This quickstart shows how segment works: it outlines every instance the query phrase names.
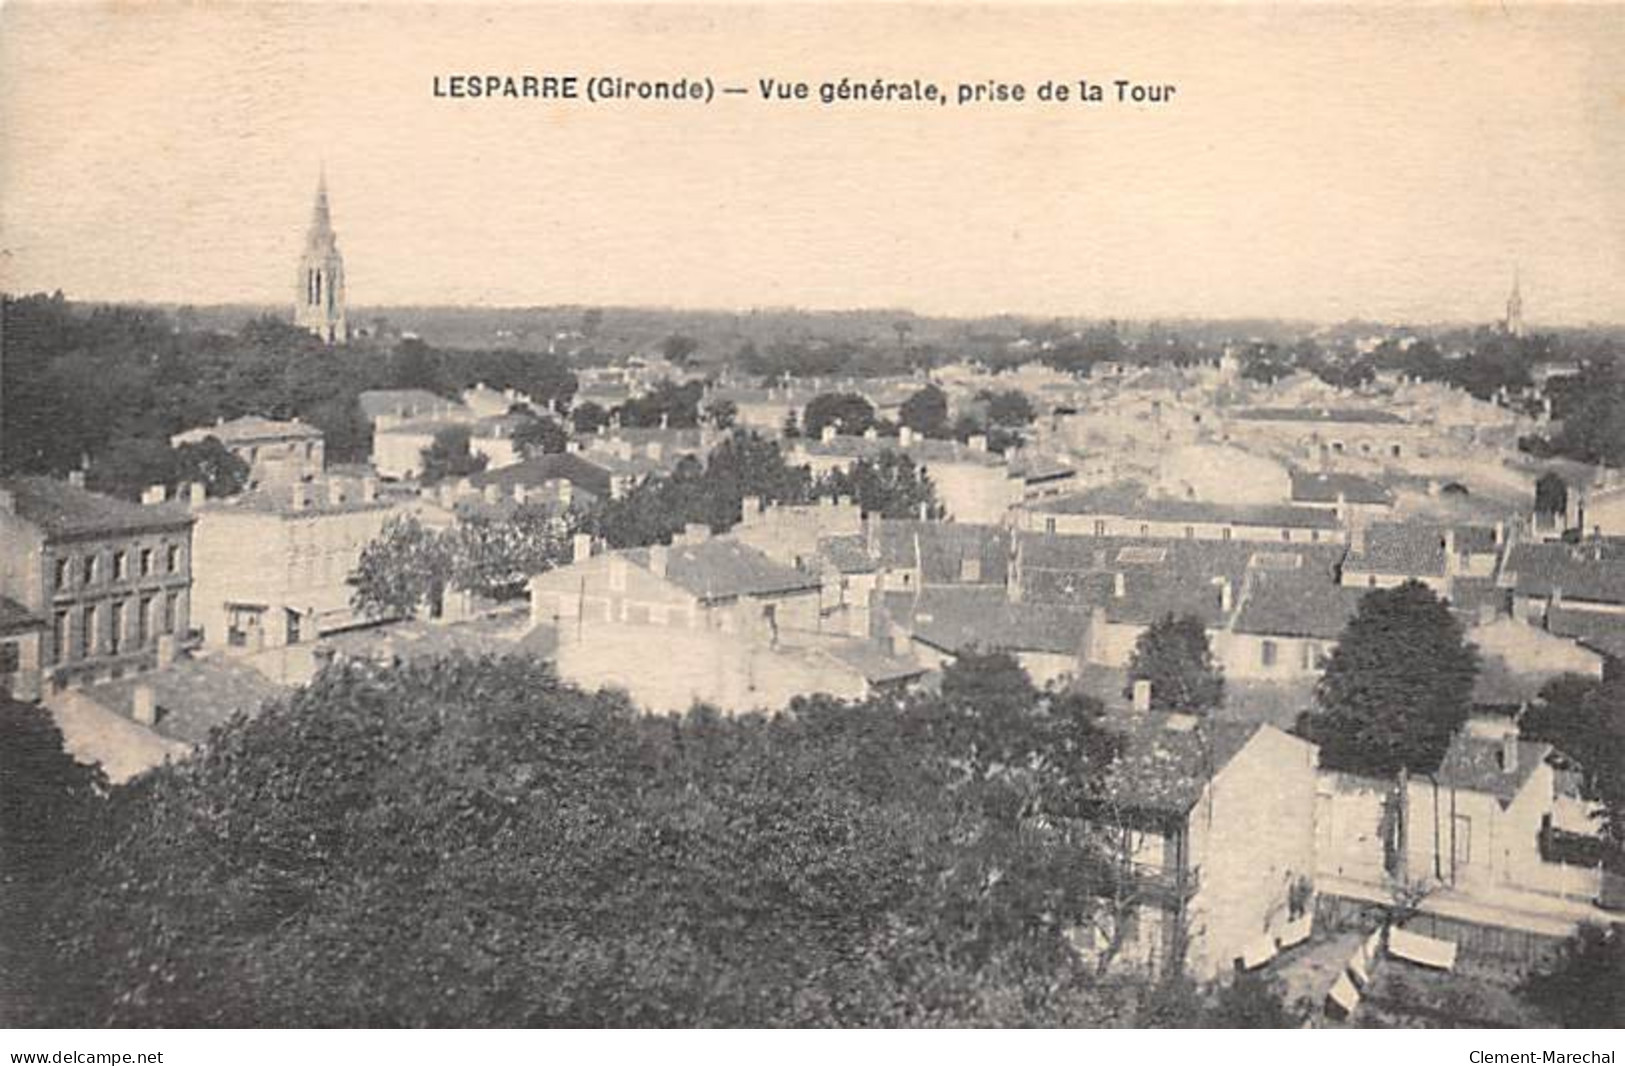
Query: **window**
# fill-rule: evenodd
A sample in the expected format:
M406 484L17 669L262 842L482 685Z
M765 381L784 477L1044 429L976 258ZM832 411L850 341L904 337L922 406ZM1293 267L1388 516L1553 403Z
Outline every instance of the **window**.
M54 588L59 591L64 590L68 587L71 560L63 558L55 560L54 567Z
M1186 539L1195 539L1195 527L1187 525L1184 529L1184 534Z
M1233 537L1233 529L1227 526L1222 531L1222 541L1230 541Z
M21 660L20 651L16 643L0 643L0 682L5 682L20 669Z
M1469 817L1457 814L1452 818L1452 870L1471 864L1471 821Z
M110 605L109 612L109 633L107 645L108 654L116 655L122 650L124 626L126 611L125 604L121 602L115 602Z
M97 613L95 605L84 607L82 618L82 623L78 636L78 657L82 659L91 657L95 648L95 632L97 624Z
M1145 523L1142 523L1139 528L1139 536L1144 537L1149 536L1149 525Z
M1274 640L1264 640L1261 644L1261 665L1267 668L1275 665L1278 658L1278 646Z
M181 554L179 546L171 545L166 548L166 559L167 571L172 574L179 572L181 565Z
M124 580L128 576L127 555L125 551L120 550L115 552L113 556L113 580L118 581Z
M1103 520L1097 520L1093 523L1094 535L1098 537L1106 535L1106 527L1107 523Z
M150 594L140 597L136 619L136 645L145 648L151 637L155 597Z
M149 548L142 548L139 554L139 574L143 577L151 576L153 565L153 551Z
M1367 587L1372 588L1377 587L1377 576L1373 574L1367 577Z
M91 585L97 580L98 568L98 560L96 555L92 554L85 557L82 561L82 585Z
M1049 517L1045 519L1045 532L1048 534L1055 534L1057 531L1057 520L1053 517Z
M48 653L48 662L53 665L65 660L67 651L69 628L69 616L67 610L60 610L55 612L53 619L52 643Z
M1281 538L1283 542L1290 542L1292 539L1292 534L1290 529L1283 529L1281 532Z
M170 592L165 595L161 631L167 634L172 634L176 631L177 619L177 611L179 594L175 592Z

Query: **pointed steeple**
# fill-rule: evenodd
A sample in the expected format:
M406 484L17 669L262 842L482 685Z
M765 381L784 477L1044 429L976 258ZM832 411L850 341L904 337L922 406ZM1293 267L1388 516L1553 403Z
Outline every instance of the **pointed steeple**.
M331 343L343 343L349 338L345 314L343 262L332 225L324 165L320 172L311 219L299 268L298 286L295 304L295 322Z
M1503 325L1506 333L1515 337L1522 337L1525 332L1520 282L1520 266L1515 263L1513 285L1507 301L1505 319Z

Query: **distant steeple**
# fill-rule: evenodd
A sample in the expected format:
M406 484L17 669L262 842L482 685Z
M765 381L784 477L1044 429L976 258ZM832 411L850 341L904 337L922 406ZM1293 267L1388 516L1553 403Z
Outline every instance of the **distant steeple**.
M1513 285L1507 301L1503 329L1508 335L1522 338L1525 333L1519 271L1515 265Z
M328 343L345 343L348 338L345 303L343 263L332 224L324 166L320 174L310 223L300 261L296 291L295 324L311 331Z

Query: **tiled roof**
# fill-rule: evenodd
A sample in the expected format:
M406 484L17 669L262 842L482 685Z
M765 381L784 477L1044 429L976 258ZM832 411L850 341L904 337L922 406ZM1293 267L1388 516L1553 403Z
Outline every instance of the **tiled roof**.
M878 567L877 561L868 553L865 538L861 533L820 538L819 553L842 574L874 573Z
M667 549L666 580L703 600L717 600L748 595L765 595L819 588L820 579L775 562L763 553L732 540L716 539L696 544L676 544ZM649 568L650 548L626 550L623 554L634 564L645 569Z
M430 411L453 410L465 410L460 403L427 391L418 389L401 389L397 390L369 390L361 392L358 397L358 405L368 418L375 419L381 415L404 414L410 416Z
M1600 653L1625 660L1625 613L1578 610L1562 607L1549 609L1546 620L1548 631L1556 635L1569 638Z
M876 553L882 566L895 569L910 569L919 564L923 572L921 580L927 585L962 583L965 559L977 559L981 574L976 583L1003 585L1009 572L1011 530L1002 526L967 523L881 519L876 522Z
M7 636L39 629L44 627L44 620L31 612L21 604L4 596L0 596L0 636Z
M518 643L529 616L511 613L446 624L412 620L359 627L325 635L320 645L348 658L387 662L411 662L441 658L454 654L503 656L521 653Z
M199 511L199 515L238 513L248 512L289 516L322 515L387 509L393 506L391 502L376 496L371 502L364 500L361 480L323 476L315 480L298 484L308 496L308 507L294 507L295 485L266 485L235 496L208 501ZM332 486L338 486L340 497L336 502L332 496Z
M1207 785L1265 726L1261 723L1202 718L1193 725L1181 716L1158 713L1136 713L1121 711L1109 715L1104 724L1124 737L1124 747L1107 773L1104 787L1107 804L1122 810L1162 817L1183 816L1199 801Z
M1445 574L1445 528L1430 523L1375 523L1363 531L1363 543L1352 545L1344 564L1345 570L1362 573L1393 574L1417 576L1435 576ZM1457 553L1490 554L1497 551L1494 528L1472 525L1454 525Z
M494 470L483 471L469 476L469 483L479 489L493 484L511 492L514 486L538 487L550 482L563 480L600 498L608 498L611 493L611 471L596 459L589 459L575 454L563 453L537 456Z
M227 722L238 712L253 713L266 701L282 696L285 691L257 670L224 655L195 659L178 659L166 668L86 688L83 694L102 706L127 718L132 717L135 690L143 685L152 688L158 715L155 730L159 735L194 745L206 739L212 729Z
M1327 582L1284 579L1274 575L1258 577L1240 598L1240 606L1233 624L1234 631L1246 634L1331 640L1339 639L1348 620L1353 617L1366 590L1335 585Z
M1295 469L1291 473L1291 491L1293 503L1335 504L1341 495L1348 504L1363 505L1387 505L1393 503L1393 495L1386 487L1374 481L1354 474L1335 472L1313 472Z
M1040 513L1079 515L1102 515L1130 520L1141 519L1146 521L1327 530L1337 529L1340 525L1339 517L1325 509L1284 504L1228 504L1197 500L1168 499L1143 496L1126 486L1111 486L1106 489L1074 496L1064 496L1032 505L1030 509Z
M1524 543L1513 546L1503 567L1503 573L1515 575L1515 587L1518 595L1544 598L1551 595L1554 589L1561 589L1562 597L1611 604L1625 604L1625 551L1607 542L1588 542L1581 545Z
M1330 423L1352 423L1405 424L1405 419L1391 412L1371 409L1313 407L1276 408L1261 407L1245 409L1235 412L1232 417L1250 421L1296 421Z
M843 666L859 674L870 684L883 684L921 676L927 669L917 662L892 656L870 641L854 639L837 643L821 649L827 655Z
M197 427L176 435L176 439L191 440L202 440L212 436L226 444L272 439L300 438L307 439L318 439L322 437L321 431L314 426L295 420L276 420L255 416L245 416L229 421L225 421L212 426Z
M918 592L889 592L882 595L880 605L888 618L910 629L915 639L951 654L972 648L1016 652L1038 652L1065 655L1079 655L1088 632L1089 612L1055 604L1011 603L1004 589L973 586L927 588Z
M1500 741L1473 735L1465 728L1456 734L1442 761L1436 776L1441 786L1487 793L1495 796L1504 808L1508 806L1529 779L1553 751L1549 744L1520 740L1516 741L1516 765L1510 772L1502 767L1503 746Z
M52 536L70 536L117 533L180 528L191 524L192 518L185 505L174 503L141 505L79 488L67 482L44 477L26 476L0 481L0 488L11 492L17 515Z

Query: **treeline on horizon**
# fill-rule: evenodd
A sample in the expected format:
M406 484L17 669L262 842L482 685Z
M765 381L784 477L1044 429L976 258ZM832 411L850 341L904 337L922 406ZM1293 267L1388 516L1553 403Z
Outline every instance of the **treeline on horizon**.
M904 372L972 356L998 370L1031 360L1083 375L1102 362L1185 365L1217 358L1219 337L1151 324L1129 329L1110 323L1072 330L1060 322L987 321L1002 332L943 333L939 321L910 316L786 314L800 326L753 340L736 332L689 329L708 320L725 323L742 317L671 312L672 320L635 344L616 323L629 311L572 310L564 353L551 353L531 334L515 333L512 346L456 351L402 335L399 324L375 320L372 335L332 348L274 315L251 318L230 331L205 327L200 311L114 305L78 305L57 293L4 298L0 335L0 473L65 473L110 455L144 458L176 432L247 414L302 419L324 431L330 462L365 461L371 436L355 401L362 390L420 387L448 395L477 382L528 393L545 412L567 412L578 386L573 367L608 362L640 351L659 352L704 373L770 380L792 375L863 376ZM1242 374L1262 382L1305 371L1340 386L1360 386L1382 370L1457 385L1483 398L1523 389L1539 362L1574 362L1580 373L1549 388L1560 430L1523 443L1533 453L1625 466L1625 378L1618 335L1583 331L1523 338L1478 329L1403 344L1390 341L1359 357L1304 336L1294 341L1241 340ZM866 334L845 336L834 324L864 321Z

